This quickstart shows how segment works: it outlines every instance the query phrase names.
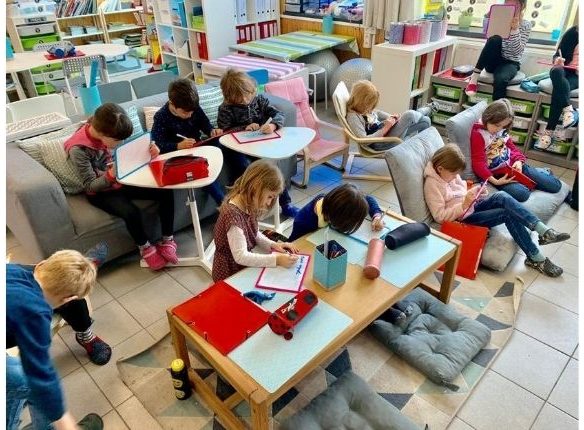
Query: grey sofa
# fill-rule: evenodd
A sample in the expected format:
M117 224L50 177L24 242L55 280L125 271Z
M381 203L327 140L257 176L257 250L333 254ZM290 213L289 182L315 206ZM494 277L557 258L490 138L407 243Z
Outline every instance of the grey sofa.
M30 255L30 261L37 261L48 256L57 250L66 248L84 251L99 241L105 241L109 248L108 261L136 249L121 219L110 215L88 203L84 194L71 195L65 193L53 174L18 147L16 143L9 143L6 148L7 166L6 181L6 206L7 226ZM191 224L190 212L185 204L187 191L175 191L175 230L183 229ZM156 206L153 202L141 201L136 203L144 208L143 215L150 237L155 238L160 237L160 226L157 215ZM167 100L166 93L126 102L122 106L137 105L141 123L145 130L145 119L141 108L147 106L162 106ZM284 112L287 126L296 126L296 108L291 102L277 97L268 95L274 106ZM206 193L198 192L196 196L200 218L203 219L216 213L216 204ZM291 177L296 173L295 157L277 162L289 186ZM218 180L224 185L229 184L231 179L225 164Z

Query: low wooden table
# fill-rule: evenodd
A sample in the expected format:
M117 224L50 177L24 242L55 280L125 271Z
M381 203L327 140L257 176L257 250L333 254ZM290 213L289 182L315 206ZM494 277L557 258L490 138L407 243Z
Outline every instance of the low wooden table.
M439 240L449 242L448 250L435 258L425 269L415 273L404 287L399 288L380 278L370 280L363 277L361 266L348 264L346 284L331 291L326 291L312 281L312 258L309 266L304 285L315 293L321 301L325 302L352 318L353 322L338 336L316 355L299 371L278 388L275 392L270 393L229 358L223 355L177 317L172 314L172 308L167 309L167 314L176 355L184 361L189 370L189 377L194 389L202 399L217 415L227 429L243 429L247 427L231 410L243 400L248 402L251 410L252 428L256 430L265 430L269 428L270 407L275 401L362 331L380 315L395 303L403 298L414 288L419 285L445 303L449 302L460 252L460 242L433 230L431 234ZM232 396L223 401L217 397L212 388L191 368L186 344L187 340L236 391ZM445 268L439 288L423 283L425 279L444 263ZM312 254L315 245L304 237L294 242L303 253ZM392 212L391 217L404 221L411 221Z

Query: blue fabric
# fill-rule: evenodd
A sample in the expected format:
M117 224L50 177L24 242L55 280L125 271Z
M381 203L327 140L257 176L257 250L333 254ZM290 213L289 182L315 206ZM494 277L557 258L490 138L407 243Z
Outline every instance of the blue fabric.
M522 168L522 172L536 183L536 189L539 190L551 193L555 193L559 192L562 186L561 181L553 175L549 169L532 167L525 163ZM498 189L507 193L514 197L517 201L522 202L527 201L530 195L530 190L524 185L517 182L497 187Z
M29 390L27 398L30 404L51 422L61 418L65 411L63 397L58 374L53 366L49 352L51 341L51 331L50 327L53 311L44 298L41 288L34 278L32 270L15 264L6 264L6 341L7 347L18 346L24 372Z
M535 227L539 219L528 210L521 205L511 196L503 192L497 192L491 196L477 203L474 208L474 213L464 219L464 223L491 228L500 224L505 224L509 232L515 241L528 257L533 257L539 253L539 249L531 239L530 233Z

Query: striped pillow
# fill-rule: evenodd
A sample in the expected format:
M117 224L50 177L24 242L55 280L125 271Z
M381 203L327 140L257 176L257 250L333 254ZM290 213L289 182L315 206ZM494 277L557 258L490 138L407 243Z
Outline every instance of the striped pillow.
M130 141L144 134L144 132L138 113L138 109L134 104L125 109L128 116L129 117L133 127L133 132L131 136L127 138L127 141Z
M198 88L199 102L202 109L207 116L214 129L217 128L217 121L218 111L219 107L223 101L223 96L220 87L216 87L207 87L202 89Z

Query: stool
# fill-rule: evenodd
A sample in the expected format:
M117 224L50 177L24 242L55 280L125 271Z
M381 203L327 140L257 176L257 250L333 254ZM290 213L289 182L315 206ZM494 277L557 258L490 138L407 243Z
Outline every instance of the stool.
M315 64L305 64L305 66L308 70L309 80L311 76L313 79L313 88L314 92L313 97L313 108L316 113L317 89L317 76L324 73L324 81L325 103L325 110L328 110L328 93L327 72L325 68Z
M484 83L489 84L493 84L494 78L493 74L488 72L484 69L480 73L478 81ZM515 85L521 83L522 80L526 78L526 74L521 71L518 71L514 77L511 80L508 85Z
M553 88L553 86L551 78L547 78L540 81L539 81L538 85L540 90L548 94L552 94ZM578 98L579 94L579 89L577 88L570 91L570 98Z

